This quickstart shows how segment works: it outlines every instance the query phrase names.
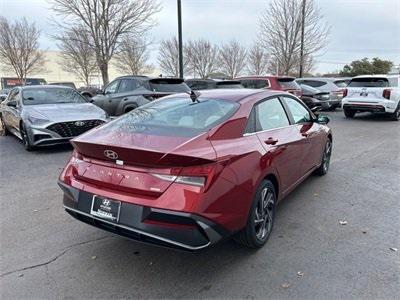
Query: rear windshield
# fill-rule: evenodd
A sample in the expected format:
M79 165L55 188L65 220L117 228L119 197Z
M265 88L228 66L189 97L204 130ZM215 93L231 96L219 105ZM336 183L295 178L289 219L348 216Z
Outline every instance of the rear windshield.
M338 81L334 81L334 83L337 87L342 88L348 87L347 86L349 81L343 80L336 80Z
M348 86L349 87L387 87L389 86L389 82L387 78L383 78L374 77L370 78L355 78L351 80Z
M185 83L180 80L168 80L156 79L158 80L149 81L149 86L151 91L158 92L169 92L180 93L190 91L190 89Z
M74 90L70 88L33 88L29 89L24 89L22 92L22 99L24 104L27 105L50 104L63 103L83 103L87 101L83 98L80 94Z
M193 103L190 98L172 98L168 99L163 99L149 103L136 109L129 113L122 116L111 124L113 129L119 131L152 135L177 136L193 137L221 123L231 117L239 107L238 103L229 101L212 99L202 99L198 102Z
M243 86L239 83L241 82L217 82L216 84L216 88L219 89L230 89L243 88Z
M282 88L282 89L289 90L299 90L300 88L300 86L295 82L293 78L280 78L277 80L279 84Z
M242 86L246 88L255 89L260 89L269 87L269 84L268 80L264 79L241 79L240 81Z

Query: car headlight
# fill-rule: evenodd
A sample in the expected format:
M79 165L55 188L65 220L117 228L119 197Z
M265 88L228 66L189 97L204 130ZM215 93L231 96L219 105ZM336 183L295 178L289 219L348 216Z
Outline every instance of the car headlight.
M38 125L50 122L49 120L41 117L29 115L28 118L28 119L32 124L37 125Z

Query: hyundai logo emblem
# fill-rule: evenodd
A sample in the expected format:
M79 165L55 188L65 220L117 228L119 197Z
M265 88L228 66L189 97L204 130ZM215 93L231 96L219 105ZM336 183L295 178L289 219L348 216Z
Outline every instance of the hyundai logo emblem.
M110 200L106 199L103 199L102 202L102 204L106 206L110 206L111 202L110 204Z
M83 121L77 121L73 124L76 126L80 127L85 125L85 122Z
M104 154L107 158L115 160L118 158L118 154L115 151L107 149L107 150L104 151Z

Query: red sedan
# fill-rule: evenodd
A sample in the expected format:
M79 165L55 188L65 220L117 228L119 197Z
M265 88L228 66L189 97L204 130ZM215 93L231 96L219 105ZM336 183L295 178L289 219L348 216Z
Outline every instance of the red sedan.
M263 246L270 236L274 221L276 204L313 172L322 176L328 171L332 147L332 132L326 125L330 119L323 116L316 117L299 99L289 93L264 90L233 89L227 90L211 90L191 95L183 94L169 96L140 107L121 117L73 139L74 153L59 177L59 184L64 192L63 202L67 212L81 221L135 240L170 247L193 251L208 247L225 238L232 236L243 245L255 248Z

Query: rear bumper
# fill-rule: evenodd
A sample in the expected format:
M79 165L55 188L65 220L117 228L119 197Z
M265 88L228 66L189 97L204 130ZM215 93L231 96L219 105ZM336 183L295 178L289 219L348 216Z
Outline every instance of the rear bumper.
M370 112L378 112L385 113L386 111L384 106L380 105L362 104L344 104L342 109L349 110L363 111Z
M361 111L369 112L388 113L394 113L399 103L392 100L385 100L377 99L373 101L366 102L364 99L352 98L344 98L344 100L342 100L342 108L345 109Z
M94 195L59 182L59 185L64 193L63 202L65 210L73 217L83 222L113 233L129 238L136 241L172 248L189 251L197 251L206 248L231 235L229 231L209 220L197 215L189 213L166 210L138 205L125 202L121 202L119 222L112 222L90 214L92 201Z

